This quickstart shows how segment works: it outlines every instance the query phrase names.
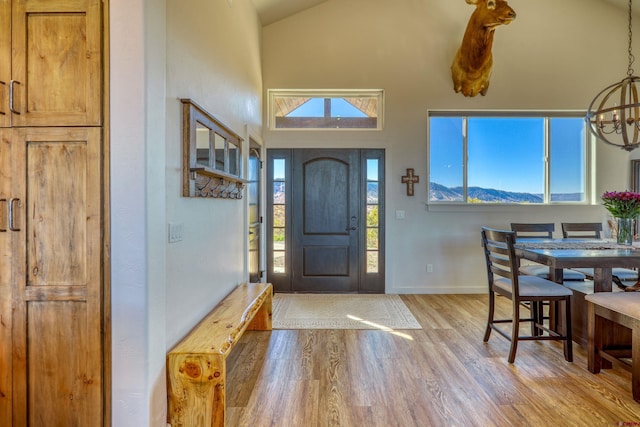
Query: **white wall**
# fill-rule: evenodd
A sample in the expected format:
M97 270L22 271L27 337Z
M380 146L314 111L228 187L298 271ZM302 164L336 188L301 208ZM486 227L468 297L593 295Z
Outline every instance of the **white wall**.
M309 10L265 27L263 31L263 76L265 89L380 88L385 90L385 129L380 132L327 132L265 131L264 137L267 148L308 147L370 147L386 149L387 228L386 293L447 293L486 292L486 274L479 236L481 226L508 227L510 222L556 222L558 230L560 221L605 221L607 212L600 206L560 207L473 207L427 211L427 110L432 109L574 109L585 110L597 92L626 75L627 12L599 0L510 0L518 18L510 25L497 28L493 50L494 64L490 89L485 97L466 98L452 90L450 66L473 8L462 0L410 0L406 1L372 0L330 0ZM628 188L629 154L598 142L596 151L597 175L595 193ZM407 168L414 168L421 179L414 197L408 197L400 180ZM405 210L406 220L395 220L395 210ZM427 263L434 265L433 273L426 273Z
M166 412L165 356L167 351L237 284L245 281L245 200L192 199L181 197L181 111L179 98L191 98L243 137L247 129L260 129L262 124L262 88L260 64L260 24L250 1L191 0L187 8L181 0L110 0L111 140L112 339L112 413L114 426L165 425ZM184 223L184 241L167 244L167 222Z
M112 424L125 426L148 425L148 400L147 363L150 358L150 349L146 346L149 335L147 314L149 307L147 292L147 246L146 187L147 179L146 162L145 47L144 0L115 0L110 3L111 111L110 159L111 165L111 262L112 360Z
M249 1L234 1L230 7L228 0L192 0L188 8L180 0L167 0L167 32L166 157L167 177L166 184L167 220L184 223L184 241L167 246L167 302L167 340L170 347L189 330L191 326L207 312L236 285L244 281L245 222L244 217L245 200L202 199L181 197L182 151L180 98L190 98L241 136L245 134L247 126L260 127L262 118L262 88L260 66L260 27L253 7ZM243 150L248 153L248 140Z

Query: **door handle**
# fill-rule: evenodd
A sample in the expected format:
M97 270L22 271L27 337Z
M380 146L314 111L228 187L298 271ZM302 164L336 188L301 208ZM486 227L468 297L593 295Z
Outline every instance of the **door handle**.
M19 115L21 113L15 109L14 105L15 85L16 84L20 84L20 82L15 80L11 80L10 82L9 91L9 108L12 113Z
M7 230L6 225L2 224L0 224L0 232L6 232ZM7 199L5 198L1 198L0 201L0 203L7 203Z
M6 87L6 82L2 81L0 81L0 85L2 85L2 96L0 99L0 106L4 107L5 103ZM3 109L1 110L0 111L0 115L6 115L6 111Z
M9 229L12 231L20 231L20 228L15 227L14 218L14 205L17 201L17 206L20 207L22 206L20 199L16 198L12 198L9 200L8 207L8 213Z
M357 218L356 216L352 216L351 219L351 226L346 228L345 231L352 231L357 230Z

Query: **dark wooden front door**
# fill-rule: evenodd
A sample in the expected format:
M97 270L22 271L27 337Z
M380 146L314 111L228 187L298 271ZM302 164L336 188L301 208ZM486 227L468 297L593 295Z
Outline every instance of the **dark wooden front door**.
M267 244L267 279L277 292L363 292L384 293L384 227L383 202L384 150L332 149L297 149L293 150L268 150L268 206L269 238Z
M292 255L293 267L293 291L330 292L354 292L358 291L359 267L358 263L359 189L359 158L357 150L295 150L293 156L293 206L292 225L294 250Z

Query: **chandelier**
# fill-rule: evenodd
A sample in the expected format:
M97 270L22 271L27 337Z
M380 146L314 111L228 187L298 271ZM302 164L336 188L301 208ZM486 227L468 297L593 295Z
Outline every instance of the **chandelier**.
M640 146L640 103L637 85L640 81L640 77L634 76L632 65L635 59L632 53L632 0L628 2L628 65L627 76L621 81L607 87L596 96L589 106L586 118L589 129L593 135L605 143L619 147L627 151L632 151Z

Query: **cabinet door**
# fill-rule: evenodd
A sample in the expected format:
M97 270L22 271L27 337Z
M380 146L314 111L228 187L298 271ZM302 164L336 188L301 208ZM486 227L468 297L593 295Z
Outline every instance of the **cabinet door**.
M11 326L12 319L11 310L12 293L11 280L11 235L8 222L8 206L11 170L9 158L10 138L11 130L0 128L0 427L11 427L12 391L11 375L12 369L12 349Z
M9 99L9 89L11 77L11 0L0 0L0 128L10 126Z
M68 0L62 1L40 0L13 0L12 23L11 21L13 56L12 60L13 98L14 109L12 116L12 126L92 126L101 124L101 51L102 45L101 0Z
M101 137L100 128L14 128L11 143L11 159L12 177L21 177L12 183L14 220L13 247L13 426L37 425L100 426L103 418L102 394L103 378L101 279Z

